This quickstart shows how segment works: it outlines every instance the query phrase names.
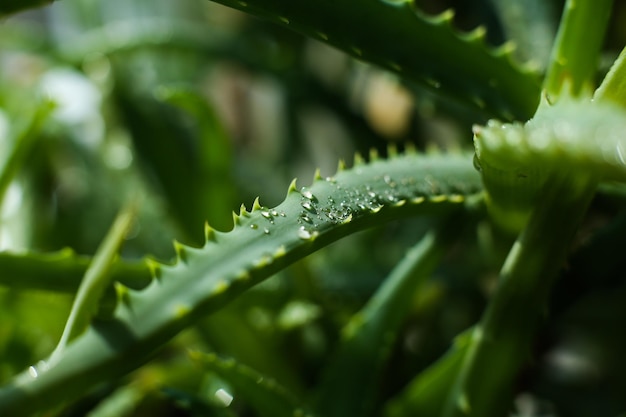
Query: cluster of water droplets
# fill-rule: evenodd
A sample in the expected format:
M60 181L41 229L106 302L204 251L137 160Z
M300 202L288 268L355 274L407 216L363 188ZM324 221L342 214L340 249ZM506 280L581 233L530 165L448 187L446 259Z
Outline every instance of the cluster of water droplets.
M261 207L260 212L261 216L266 220L267 224L263 225L258 225L260 224L254 223L250 224L250 228L254 230L262 230L264 234L269 235L271 232L269 227L273 226L278 218L285 218L286 216L285 212L274 209L270 209L266 207Z
M422 201L425 195L438 194L441 190L440 184L431 177L422 178L418 181L424 183L422 187L417 186L418 180L413 177L403 177L397 180L388 174L373 178L371 185L365 184L361 186L353 187L343 186L332 177L326 178L326 182L330 183L333 187L331 195L321 200L309 189L304 187L300 190L301 198L301 211L297 220L300 225L298 233L301 238L310 239L316 236L323 224L345 224L361 214L378 212L386 205L402 205L409 200Z
M302 209L298 217L297 221L300 225L298 232L298 237L305 240L310 240L315 238L319 233L316 229L322 218L320 215L320 206L319 201L312 191L304 187L300 190L301 196L301 204Z

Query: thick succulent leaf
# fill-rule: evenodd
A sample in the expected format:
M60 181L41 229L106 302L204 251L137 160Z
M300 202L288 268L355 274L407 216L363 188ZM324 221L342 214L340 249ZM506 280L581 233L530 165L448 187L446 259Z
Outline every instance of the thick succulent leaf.
M233 359L223 359L214 354L204 354L193 350L191 354L192 359L199 364L206 370L214 372L218 375L232 387L235 398L241 397L245 403L252 407L259 417L288 417L299 416L303 417L310 416L302 409L300 401L285 387L273 380L251 368L237 362Z
M327 365L314 408L316 414L327 417L352 415L365 416L371 413L377 385L382 367L388 357L395 342L397 334L410 308L417 289L423 284L437 265L451 240L458 235L459 223L450 218L444 218L439 229L428 232L417 245L413 247L396 267L363 309L354 315L343 331L341 342L333 360Z
M594 95L594 100L608 100L621 106L626 108L626 48L624 48L597 90Z
M106 290L110 285L110 272L122 242L134 220L135 206L129 206L119 214L106 237L99 248L85 274L74 300L70 314L65 326L61 339L52 355L53 358L61 354L67 345L81 333L82 333L97 313Z
M9 287L13 289L27 289L75 293L88 266L91 262L91 257L77 255L70 249L66 249L56 252L43 254L35 253L20 253L0 252L0 268L3 272L0 276L0 285ZM150 261L115 261L112 267L111 274L111 281L118 281L129 288L140 289L146 287L150 282L152 277L149 266Z
M612 8L612 0L567 0L561 22L552 52L550 63L542 88L551 96L555 98L559 96L563 90L568 94L578 95L585 92L594 86L597 66Z
M555 5L543 0L527 0L522 3L516 0L490 0L499 15L505 34L515 43L517 47L514 53L517 58L526 61L530 61L542 68L547 67L553 40L557 31L554 19Z
M221 158L228 162L230 153L223 129L218 127L218 122L208 103L188 92L184 94L180 88L176 94L174 89L157 89L162 99L153 96L120 82L115 91L115 97L128 127L142 167L156 189L162 192L172 216L181 228L185 242L199 247L203 242L202 226L211 214L215 214L211 207L215 196L209 188L221 183L217 179L228 178L221 163L208 165L207 161ZM217 216L216 227L225 230L232 225L232 221L227 224L221 213ZM186 111L190 110L194 117L185 120L190 116L164 100L173 100ZM216 210L229 204L229 195L233 193L226 193L224 202L215 204ZM198 198L189 198L189 196L202 196ZM231 207L225 213L230 213Z
M387 404L385 415L389 417L399 417L412 415L435 416L442 415L450 390L462 367L463 360L467 352L471 334L471 329L456 337L454 343L448 352L425 370L419 373L403 392Z
M412 0L321 0L313 2L304 0L285 1L281 0L215 0L220 3L266 19L332 45L356 57L396 72L410 80L421 83L468 104L482 108L493 115L507 120L516 119L527 120L535 111L539 98L539 84L535 76L517 67L511 60L511 49L505 45L496 50L489 50L484 43L484 31L482 27L468 34L459 34L450 26L454 13L446 12L434 17L428 17L418 10Z
M626 112L612 103L604 101L574 100L562 97L555 106L544 102L535 117L525 124L503 124L492 121L488 126L475 128L476 161L481 167L486 190L489 195L489 205L495 218L507 228L519 231L535 203L537 196L551 173L569 173L573 183L582 176L592 175L601 180L626 181Z
M481 191L480 177L471 165L471 157L467 155L424 155L409 154L383 161L375 159L368 164L360 162L350 170L341 170L333 177L324 179L317 175L311 187L298 189L292 184L283 203L272 209L262 207L257 201L250 212L243 209L235 219L235 229L225 234L207 227L205 247L195 249L176 244L179 260L173 265L160 267L152 284L142 291L127 290L110 320L96 322L64 350L64 354L56 361L32 367L0 391L0 414L28 413L35 407L43 407L74 398L97 384L119 377L149 360L157 349L200 317L218 309L243 291L297 260L342 237L389 220L418 215L444 215L466 203L466 197Z
M195 154L197 171L194 176L198 192L194 193L193 203L198 213L204 213L203 221L208 221L212 226L220 230L229 230L232 226L231 210L235 205L235 185L232 180L231 169L233 164L231 142L214 110L209 104L206 98L202 97L199 93L188 87L163 87L158 90L156 95L159 100L174 106L187 113L197 123L196 138L197 147Z

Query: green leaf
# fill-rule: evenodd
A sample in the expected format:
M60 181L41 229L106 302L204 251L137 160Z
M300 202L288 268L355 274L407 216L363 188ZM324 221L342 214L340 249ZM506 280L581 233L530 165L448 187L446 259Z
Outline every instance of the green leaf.
M452 239L458 235L460 222L451 220L456 214L443 220L438 230L427 233L418 244L414 246L394 269L375 294L361 311L355 314L343 330L341 342L335 356L326 367L313 410L318 414L326 417L339 416L363 416L371 414L381 370L390 353L398 332L412 305L415 293L430 275L438 263Z
M284 201L273 209L262 207L256 200L251 212L242 208L232 231L224 234L207 227L205 247L196 249L177 244L178 262L170 266L163 266L156 271L157 278L143 291L125 291L111 319L96 322L64 350L64 354L54 364L34 366L33 371L17 376L11 384L0 390L0 414L26 413L77 397L95 385L121 376L144 363L167 341L201 317L218 309L242 292L292 263L344 236L388 221L416 215L444 215L466 204L466 199L481 190L480 177L474 169L469 155L425 155L408 154L384 160L373 159L366 165L360 159L351 170L340 169L335 176L324 179L317 175L312 185L298 190L293 182Z
M56 252L42 254L38 253L20 253L0 252L0 268L3 272L0 276L0 285L9 287L13 289L26 289L73 293L77 291L83 276L89 265L92 261L91 257L77 255L69 248ZM130 288L137 289L145 288L150 282L152 278L149 265L151 261L127 261L116 260L112 265L110 273L112 282L119 282Z
M196 169L194 177L196 191L192 200L187 199L186 204L194 206L196 211L204 216L204 221L208 221L215 228L221 230L229 230L232 226L232 210L235 205L235 185L232 180L231 169L233 163L231 143L215 112L211 107L206 99L190 88L180 87L161 87L154 95L160 100L176 107L187 113L197 123L196 132L196 141L197 145L195 153Z
M412 81L420 83L473 107L484 109L488 114L508 120L517 119L527 120L535 111L539 98L539 85L536 76L521 69L512 62L510 44L491 51L484 45L484 28L480 27L467 34L457 34L451 26L453 13L449 11L436 16L430 17L419 11L412 0L320 0L313 2L306 0L215 0L220 3L266 19L336 47L355 57L391 70ZM458 71L462 67L462 77Z
M232 387L235 398L241 397L245 403L251 406L259 417L289 417L300 416L304 417L311 416L302 410L301 403L286 387L280 385L275 381L256 371L242 364L238 363L233 359L222 359L214 354L206 354L196 351L191 351L191 358L205 369L216 373Z
M136 205L132 204L125 209L119 214L106 237L99 248L85 274L73 303L71 311L60 340L51 357L52 362L61 355L68 344L84 331L101 306L101 300L107 287L110 283L110 272L114 260L126 234L134 221Z
M43 125L54 109L54 103L47 100L41 100L33 104L26 110L26 117L19 118L17 124L12 130L9 140L11 141L10 148L0 166L0 203L4 198L5 194L10 184L21 168L25 165L25 161L32 151L37 140L41 138L41 130Z
M405 389L402 393L388 403L385 410L385 417L400 417L412 415L435 416L441 416L452 385L459 373L468 348L472 330L470 329L456 337L452 346L448 352L438 360L416 376Z
M594 94L594 100L608 100L623 107L626 107L626 48L624 48L599 87Z
M230 151L225 148L228 144L208 104L200 102L199 98L191 100L189 94L183 99L183 93L179 93L179 98L171 100L185 101L184 107L191 109L199 118L191 118L180 110L144 92L135 91L131 86L120 84L115 91L116 101L123 114L140 161L140 166L156 190L163 194L170 212L183 233L182 240L195 246L201 246L203 242L202 228L212 211L210 207L214 206L213 214L218 225L223 231L232 225L232 220L224 220L226 214L230 219L233 206L229 207L225 213L220 210L231 204L232 193L216 197L207 187L219 185L218 175L224 175L224 167L221 162L214 167L206 165L222 155L228 162ZM173 94L161 89L161 95ZM205 143L207 139L211 141L210 147ZM225 200L213 202L217 197Z
M555 4L542 0L526 0L522 2L515 0L490 0L498 12L505 33L512 42L516 44L515 56L524 61L531 61L543 70L548 64L553 40L557 31L556 24L554 20Z
M477 162L481 168L486 190L489 194L488 207L495 220L505 228L514 231L521 230L537 200L538 195L551 173L570 174L572 181L590 174L602 180L626 181L626 136L626 111L607 101L593 102L587 99L578 100L563 97L554 105L543 103L535 117L525 124L503 124L493 121L486 126L475 128L475 143Z
M453 384L442 417L500 417L511 407L514 384L520 368L529 358L533 337L540 318L544 314L551 288L565 260L575 234L592 198L597 185L593 175L573 181L569 176L554 173L544 189L527 225L515 243L501 270L498 285L480 321L473 329L470 341L461 368Z
M591 90L595 83L595 77L599 57L612 8L612 0L567 0L551 58L551 62L543 86L548 95L556 100L563 91L563 87L567 88L566 93L576 96Z

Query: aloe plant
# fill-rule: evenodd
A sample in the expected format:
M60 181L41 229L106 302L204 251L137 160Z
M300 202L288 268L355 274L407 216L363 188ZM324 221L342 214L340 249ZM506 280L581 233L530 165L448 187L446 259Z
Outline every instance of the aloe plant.
M131 20L112 19L119 9L89 2L48 6L51 38L37 37L21 14L8 19L1 42L8 63L2 78L0 128L6 150L0 173L0 189L6 212L0 257L0 280L6 325L1 334L0 415L165 415L174 410L182 415L337 416L467 416L540 415L544 403L553 415L618 415L625 411L622 348L624 274L617 249L623 229L626 111L624 55L619 55L606 75L598 69L613 6L611 0L567 0L558 26L545 3L494 0L487 5L492 20L466 33L456 27L453 10L430 15L413 1L375 0L339 1L215 0L271 23L248 20L248 27L207 27L193 1L185 21L166 6L139 1L127 10ZM367 116L355 114L349 85L362 73L379 75L435 113L460 120L442 122L429 111L419 113L419 121L461 127L461 139L441 150L422 142L388 146ZM202 64L218 75L223 62L234 62L249 73L272 78L284 103L280 121L287 140L235 146L232 138L261 140L271 121L246 126L239 84L234 84L234 125L201 94ZM284 181L300 155L314 154L320 145L306 138L323 125L320 135L337 135L325 145L353 143L354 156L340 154L336 172L314 171L312 182ZM327 55L346 65L332 81L320 81L301 61L323 42L345 54L322 48L313 60ZM586 294L607 308L608 321L594 330L575 319L595 317ZM336 116L356 140L345 142L329 120L312 111L313 103ZM38 5L39 1L14 1L0 6L3 16ZM552 24L555 32L520 28L514 14L538 27ZM553 43L549 59L532 49L538 42ZM490 44L499 31L514 38L495 46ZM284 182L282 196L260 183ZM53 310L49 324L40 318L41 309ZM99 245L116 211L122 213ZM235 202L263 192L250 205ZM30 71L11 70L32 59ZM75 88L68 100L58 85ZM145 17L142 6L164 17ZM473 2L473 10L485 10L485 2ZM445 326L445 313L458 316ZM253 84L245 74L235 82ZM370 148L367 159L357 151Z

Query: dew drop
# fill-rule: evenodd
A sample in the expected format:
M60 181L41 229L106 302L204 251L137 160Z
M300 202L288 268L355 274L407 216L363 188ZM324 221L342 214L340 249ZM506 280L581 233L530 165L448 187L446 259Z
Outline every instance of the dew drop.
M225 408L230 406L234 398L231 394L222 388L220 388L214 393L215 398L221 406Z
M262 211L261 214L264 218L271 220L272 218L272 216L270 212L268 211Z
M395 180L394 182L390 175L384 175L383 180L384 178L385 183L391 187L395 187L396 185Z
M268 235L270 234L270 230L268 228L264 228L264 234Z
M304 209L312 213L316 213L317 211L310 201L306 201L301 204Z
M256 230L258 227L259 226L255 224L251 224L250 227L251 229Z
M309 200L314 201L316 200L316 198L310 190L306 189L303 188L301 192L302 196Z
M302 214L300 217L304 222L311 223L313 222L312 219L305 214Z
M303 227L301 227L298 231L298 236L300 239L307 240L311 240L315 238L318 234L319 233L315 231L311 231Z

